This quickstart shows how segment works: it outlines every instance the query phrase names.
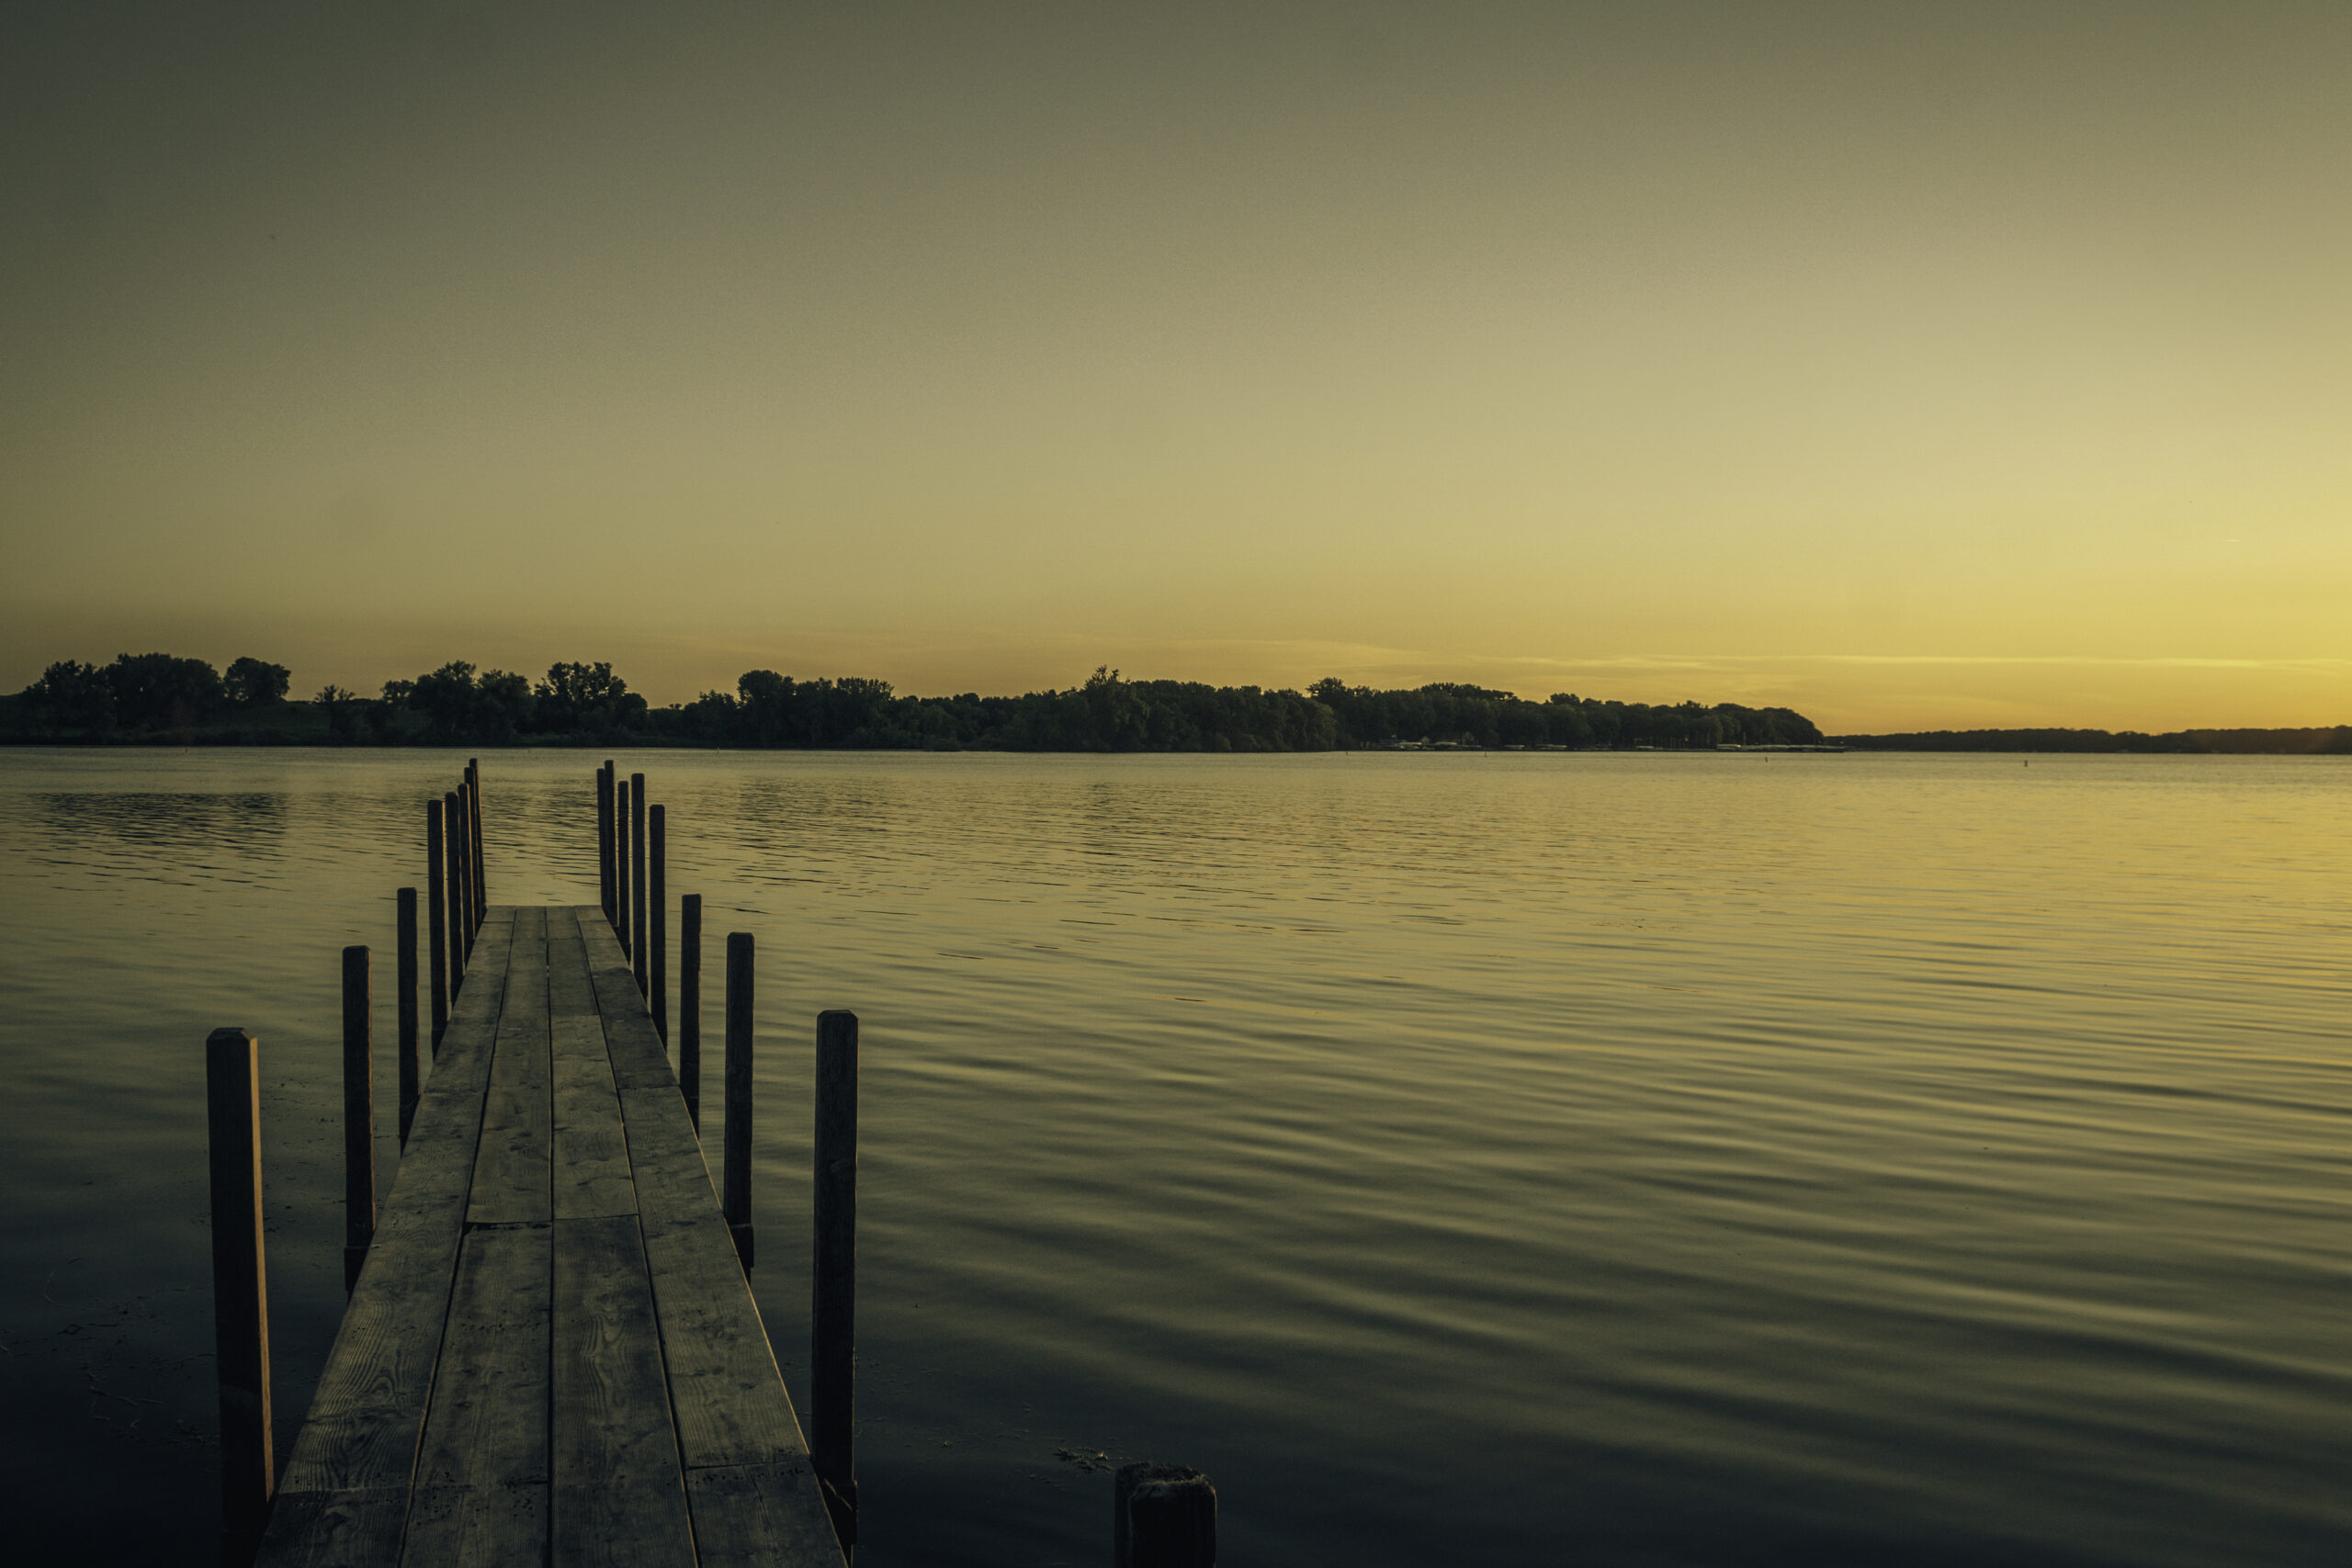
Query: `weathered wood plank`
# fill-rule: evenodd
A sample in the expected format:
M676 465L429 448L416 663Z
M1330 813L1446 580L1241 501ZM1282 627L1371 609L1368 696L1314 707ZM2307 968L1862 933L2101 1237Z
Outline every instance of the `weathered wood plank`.
M619 1088L657 1085L675 1088L675 1077L635 980L628 958L622 953L616 940L583 927L583 942L605 1033L615 1081Z
M700 1568L773 1568L776 1564L842 1564L845 1558L829 1525L814 1472L806 1460L766 1465L730 1466L689 1470L686 1482Z
M552 1495L553 1562L560 1564L692 1565L694 1550L676 1442L673 1431L651 1292L635 1216L560 1220L554 1224Z
M471 1230L463 1243L434 1382L429 1414L415 1467L415 1485L480 1486L548 1482L549 1472L551 1235L546 1226L503 1226Z
M770 1463L805 1457L807 1445L700 1156L681 1100L672 1089L624 1089L622 1099L640 1196L644 1245L652 1277L679 1441L688 1467Z
M346 1539L357 1521L375 1517L372 1504L356 1495L396 1487L404 1497L423 1425L462 1233L462 1217L480 1132L481 1100L500 1015L511 923L503 909L484 924L479 941L472 983L465 989L445 1039L443 1055L423 1097L368 1265L363 1270L280 1483L280 1500L258 1560L266 1564L355 1561L319 1544ZM397 1517L389 1534L397 1548Z
M554 1077L554 1213L559 1219L634 1213L638 1205L603 1026L581 936L582 914L570 908L549 911L549 1011Z
M410 1499L406 1485L334 1492L281 1492L273 1506L268 1531L256 1563L288 1562L316 1565L320 1568L393 1568L400 1561L403 1517Z
M410 1504L401 1562L404 1568L507 1568L545 1562L548 1535L549 1485L543 1482L506 1485L420 1487Z
M503 1010L486 1097L478 1159L466 1218L472 1224L545 1223L551 1218L551 1079L547 1003L546 910L526 908L515 916Z

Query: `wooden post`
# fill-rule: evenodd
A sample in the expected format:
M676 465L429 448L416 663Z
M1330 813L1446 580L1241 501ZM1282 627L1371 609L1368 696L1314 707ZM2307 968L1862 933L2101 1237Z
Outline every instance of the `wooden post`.
M347 1293L354 1289L375 1232L374 1130L372 1098L372 1042L369 949L361 944L343 948L343 1023L345 1127L346 1204L345 1281Z
M633 773L630 783L631 890L633 939L628 949L634 964L634 976L642 998L649 993L647 879L647 803L645 797L645 774Z
M1123 1466L1114 1473L1114 1568L1213 1568L1216 1559L1216 1497L1215 1488L1204 1473L1184 1465L1136 1462Z
M702 896L691 894L682 896L680 1009L677 1075L681 1091L697 1136L699 1132Z
M234 1564L250 1562L266 1522L275 1484L259 1117L257 1039L240 1028L212 1031L206 1044L212 1265L220 1425L223 1561Z
M857 1505L854 1453L855 1219L858 1020L854 1012L828 1010L818 1018L814 1152L815 1246L812 1301L810 1459L842 1546L855 1545Z
M667 1002L666 950L666 886L665 810L661 805L649 807L650 868L650 1012L658 1036L666 1048L670 1038Z
M625 957L630 952L629 889L628 843L628 827L630 795L629 784L616 776L615 861L616 892L615 931Z
M613 831L613 791L612 764L607 761L596 773L596 799L601 906L609 925L614 917L615 893L612 857Z
M462 937L469 964L481 921L481 911L477 900L472 832L473 807L469 784L461 783L457 793L458 804L458 840L460 851L460 869L465 906Z
M481 795L480 767L478 759L469 759L466 770L467 795L469 810L469 863L472 874L473 908L475 924L478 928L487 917L486 881Z
M743 1267L748 1270L753 1264L753 1230L751 1216L751 1154L752 1096L753 941L749 933L736 932L727 936L725 1003L725 1098L722 1161L722 1210Z
M449 962L447 901L447 877L443 839L444 805L439 801L426 802L426 838L429 965L431 994L432 1047L435 1059L448 1023L452 986Z
M457 792L446 792L443 802L444 822L445 873L449 891L450 992L453 1002L463 985L466 956L469 948L466 931L468 897L466 887L468 880L463 872L463 810Z
M417 955L417 898L414 887L399 888L396 897L396 942L398 1114L398 1137L403 1150L421 1093L416 985L418 976Z

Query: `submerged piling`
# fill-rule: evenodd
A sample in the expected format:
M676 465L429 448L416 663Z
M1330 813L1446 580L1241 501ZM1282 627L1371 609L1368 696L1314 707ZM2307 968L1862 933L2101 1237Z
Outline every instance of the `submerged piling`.
M1206 1475L1188 1466L1157 1463L1135 1463L1120 1467L1114 1480L1114 1568L1213 1568L1216 1559L1216 1494Z
M753 1267L753 1229L751 1215L751 1151L752 1097L753 941L750 933L733 932L727 939L725 1009L725 1089L721 1207L744 1269Z
M815 1251L812 1290L810 1459L843 1547L855 1545L857 1505L854 1456L855 1221L858 1019L853 1011L827 1010L818 1018L814 1152Z
M681 1093L698 1137L699 1110L701 1037L701 951L702 896L689 893L681 898L681 942L680 1003L677 1074Z
M275 1484L258 1095L258 1041L241 1028L213 1030L206 1043L211 1252L219 1403L223 1562L235 1565L251 1561L266 1518Z
M343 1043L345 1126L346 1204L345 1282L347 1293L354 1290L375 1232L374 1132L372 1096L372 1032L369 948L355 944L343 949Z

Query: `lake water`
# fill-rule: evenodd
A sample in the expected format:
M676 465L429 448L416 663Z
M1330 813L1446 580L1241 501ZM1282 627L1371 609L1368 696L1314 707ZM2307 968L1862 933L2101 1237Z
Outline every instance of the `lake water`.
M2352 1559L2352 761L2324 759L1523 754L1078 758L620 752L668 808L673 890L705 894L711 951L734 929L759 941L758 1298L797 1399L806 1400L808 1088L814 1014L846 1006L863 1017L860 1449L865 1567L1107 1562L1109 1460L1174 1459L1213 1475L1230 1563L2335 1564ZM338 949L374 944L388 1100L393 889L421 881L421 809L463 761L441 752L20 750L0 754L0 1372L15 1562L201 1562L216 1529L201 1041L222 1023L260 1035L280 1449L291 1438L341 1312ZM595 901L591 755L485 753L488 875L495 902Z

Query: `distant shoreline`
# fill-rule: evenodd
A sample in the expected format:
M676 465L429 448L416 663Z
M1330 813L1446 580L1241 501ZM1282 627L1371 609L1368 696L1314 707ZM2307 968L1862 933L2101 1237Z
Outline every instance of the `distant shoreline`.
M1827 740L1849 750L1951 752L2101 753L2255 755L2352 755L2352 726L2298 728L2199 728L2156 734L2064 728L1948 730L1873 735L1830 736Z
M706 691L690 703L652 705L605 663L557 662L541 680L454 660L413 679L387 681L373 698L330 684L311 700L290 699L288 668L246 656L221 671L202 660L157 652L120 656L106 666L58 660L23 692L0 696L0 745L286 747L917 750L1053 753L1284 753L1328 751L1853 751L2352 755L2352 726L2291 728L2203 728L2164 733L2054 728L1829 735L1793 709L1691 701L1662 705L1555 693L1538 703L1504 691L1450 682L1383 691L1328 678L1300 689L1128 678L1101 666L1080 685L1005 696L901 694L886 681L855 677L798 679L763 669L743 672L733 692Z

